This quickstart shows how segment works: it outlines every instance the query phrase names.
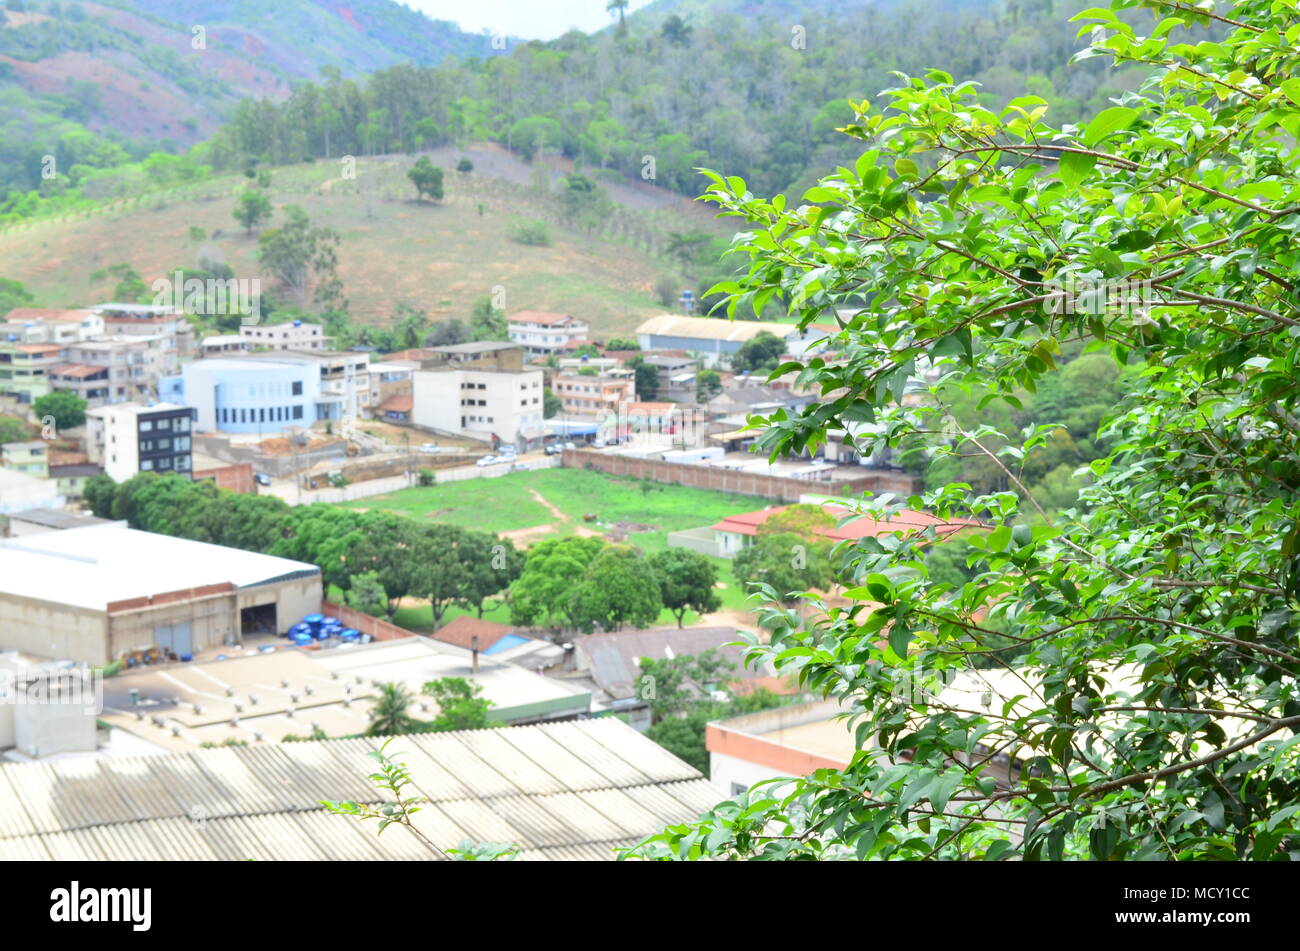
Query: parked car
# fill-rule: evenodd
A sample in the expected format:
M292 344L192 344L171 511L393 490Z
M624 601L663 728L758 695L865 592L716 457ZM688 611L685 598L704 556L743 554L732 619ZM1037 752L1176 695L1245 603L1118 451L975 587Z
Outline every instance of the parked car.
M600 439L596 439L598 440L594 440L592 444L593 448L603 448L607 445L605 441Z
M564 442L561 448L567 450L572 450L576 449L575 443L571 442Z
M254 473L254 479L257 484L263 486L270 486L272 482L270 476L264 473Z
M512 466L513 471L528 471L532 468L529 464L521 462L515 462Z
M422 453L436 453L440 451L439 446L435 443L427 443L419 446L418 451Z
M557 454L560 450L560 447L556 444L549 444L544 447L545 454L549 456Z
M480 467L482 467L495 464L501 460L494 456L485 456L478 459L475 464Z
M511 445L507 445L499 448L499 453L508 457L513 457L517 455L517 450L515 446Z

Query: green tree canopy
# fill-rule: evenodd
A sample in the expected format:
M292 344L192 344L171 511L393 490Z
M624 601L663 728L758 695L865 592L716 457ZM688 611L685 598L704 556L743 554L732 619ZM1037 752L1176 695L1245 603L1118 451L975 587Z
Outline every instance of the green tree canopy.
M88 405L86 401L74 393L63 391L53 391L34 400L32 404L33 411L39 418L52 417L57 430L67 430L82 426L85 421L85 412Z
M701 615L717 611L721 606L721 599L715 588L718 579L716 566L707 556L686 549L670 548L650 556L649 563L659 580L662 603L677 619L678 627L682 627L685 613L692 610Z

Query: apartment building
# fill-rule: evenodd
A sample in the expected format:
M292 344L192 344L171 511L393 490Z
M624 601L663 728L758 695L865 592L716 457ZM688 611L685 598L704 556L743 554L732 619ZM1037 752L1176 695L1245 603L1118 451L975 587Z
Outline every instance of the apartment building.
M521 311L508 319L508 333L510 341L523 346L529 355L546 355L564 351L570 343L588 339L589 324L570 315L535 311Z
M236 334L208 336L200 342L199 351L201 357L209 357L245 353L252 349L251 345L242 335Z
M21 442L7 443L0 447L0 464L3 468L39 478L47 478L49 474L49 456L47 443L40 440Z
M479 342L435 348L435 359L427 362L413 374L412 420L416 425L443 432L526 446L544 437L544 376L541 370L524 368L524 348L514 343Z
M555 378L552 388L554 395L562 401L564 412L571 415L604 417L617 411L619 404L635 401L635 370L609 370L604 374L586 374L579 372L560 372Z
M90 310L73 310L34 308L16 308L11 310L4 321L0 323L0 339L16 343L36 343L69 344L99 336L105 332L103 318Z
M374 416L400 420L409 418L413 402L412 397L413 375L421 364L417 361L386 361L370 365L370 389L369 408Z
M31 343L13 343L6 341L0 343L0 395L15 397L20 404L28 405L51 391L50 371L64 362L64 346L57 344Z
M249 349L267 349L279 351L322 351L326 348L321 325L308 323L300 320L278 324L264 325L260 324L240 325L239 336L247 345Z
M173 472L189 477L192 472L192 431L196 411L190 407L167 403L137 403L101 407L87 412L86 449L92 463L102 466L106 474L119 483L141 472Z
M195 336L193 327L185 315L167 306L124 304L100 304L93 309L104 319L104 333L109 336L144 337L162 336L165 340L162 373L177 373L182 360L195 352Z
M163 334L123 334L85 341L66 348L63 353L65 359L51 372L51 382L54 389L70 391L85 399L91 408L129 401L147 401L156 397L160 378L172 370L174 340Z

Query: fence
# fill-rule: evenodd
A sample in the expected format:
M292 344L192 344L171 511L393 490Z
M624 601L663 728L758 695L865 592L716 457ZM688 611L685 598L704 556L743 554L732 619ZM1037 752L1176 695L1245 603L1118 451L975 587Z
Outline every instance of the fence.
M328 601L322 601L322 613L336 618L345 625L377 640L394 640L416 636L414 633L398 626L346 606Z
M585 450L565 450L562 455L562 464L568 468L589 468L606 474L778 500L788 503L798 502L800 496L817 491L844 496L856 496L865 492L911 494L917 489L916 480L909 474L892 470L864 470L864 475L840 480L817 480L741 472L710 466L631 457Z

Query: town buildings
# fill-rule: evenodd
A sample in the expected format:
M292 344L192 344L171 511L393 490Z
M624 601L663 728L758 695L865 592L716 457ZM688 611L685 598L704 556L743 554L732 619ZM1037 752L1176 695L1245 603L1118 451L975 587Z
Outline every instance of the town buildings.
M51 372L63 362L63 345L51 343L16 343L0 340L0 395L13 397L19 404L28 405L51 391Z
M322 326L300 320L276 324L244 324L239 327L239 336L249 350L268 349L276 351L322 351L326 349Z
M589 326L586 322L566 314L531 311L522 311L508 318L508 334L511 342L521 345L529 355L542 356L565 351L571 343L586 340L589 332Z
M105 331L103 318L92 310L75 310L32 308L13 308L0 325L0 340L18 343L41 343L68 344L103 335Z
M139 332L100 337L68 346L63 352L63 360L49 372L53 388L72 392L86 401L91 408L129 401L158 399L159 379L179 366L175 354L175 338L162 334Z

